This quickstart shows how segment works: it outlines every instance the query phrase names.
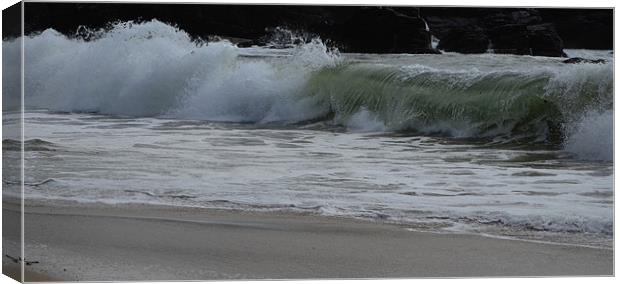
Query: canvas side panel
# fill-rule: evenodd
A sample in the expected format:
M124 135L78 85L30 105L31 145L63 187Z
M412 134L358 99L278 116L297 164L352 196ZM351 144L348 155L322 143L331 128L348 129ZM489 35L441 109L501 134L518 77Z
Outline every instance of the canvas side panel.
M3 199L2 210L2 262L4 274L18 281L22 282L22 270L21 266L22 252L22 208L21 204L23 168L22 160L23 140L22 135L23 131L22 114L22 82L21 78L22 72L22 41L20 37L22 30L22 3L18 2L2 11L3 15L2 70L2 180L2 195Z

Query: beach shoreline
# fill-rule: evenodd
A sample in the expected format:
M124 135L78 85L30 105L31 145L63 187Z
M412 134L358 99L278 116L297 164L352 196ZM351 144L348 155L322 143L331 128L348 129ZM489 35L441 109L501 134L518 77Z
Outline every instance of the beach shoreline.
M25 223L26 237L26 260L40 261L29 269L37 275L45 275L48 280L25 279L28 281L46 281L53 279L64 281L87 281L266 279L401 278L436 277L517 276L600 276L613 274L613 250L493 238L477 235L433 233L412 231L402 226L369 221L277 212L253 212L160 206L52 206L39 204L26 207ZM3 207L4 221L18 222L19 211L16 205L4 202ZM9 242L18 235L7 231L5 241Z

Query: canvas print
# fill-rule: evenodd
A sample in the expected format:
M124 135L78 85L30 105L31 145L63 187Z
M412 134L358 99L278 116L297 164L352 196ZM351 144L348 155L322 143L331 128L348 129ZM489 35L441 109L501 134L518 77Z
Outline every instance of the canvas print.
M390 278L521 276L613 276L613 90L613 8L538 8L286 5L41 2L21 2L3 10L2 45L2 164L2 272L19 281L108 281Z

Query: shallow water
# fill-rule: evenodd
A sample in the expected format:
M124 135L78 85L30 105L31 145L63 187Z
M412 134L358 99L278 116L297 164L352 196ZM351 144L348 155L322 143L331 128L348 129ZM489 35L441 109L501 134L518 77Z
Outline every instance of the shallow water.
M554 240L561 237L563 242L607 246L611 240L613 221L612 162L578 160L570 151L543 149L521 149L507 146L491 147L456 139L396 135L385 133L356 133L296 128L265 128L248 125L148 118L116 118L100 115L29 112L26 116L26 178L25 195L28 200L75 200L83 202L124 203L144 203L251 210L297 211L307 213L393 221L426 230L443 229L462 232L476 232ZM14 158L19 154L5 141L5 153ZM4 187L18 195L18 187L5 181ZM541 232L556 232L545 239Z

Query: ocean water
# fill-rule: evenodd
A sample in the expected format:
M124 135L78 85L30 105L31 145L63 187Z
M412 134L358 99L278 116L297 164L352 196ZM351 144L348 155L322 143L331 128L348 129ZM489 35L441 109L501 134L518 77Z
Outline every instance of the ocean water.
M54 203L68 201L102 204L153 204L226 209L292 212L393 222L413 230L469 233L610 248L613 237L613 54L609 51L567 50L568 55L607 59L606 64L564 64L557 58L486 54L399 55L341 54L326 47L319 38L283 49L236 47L227 41L196 43L186 33L154 20L143 24L121 23L106 31L91 31L96 40L82 41L50 30L25 38L25 197L28 202ZM4 125L18 121L19 79L3 72ZM3 177L4 198L19 197L16 173L8 168ZM20 142L5 131L3 154L8 161L19 159ZM19 41L3 41L5 56L20 49ZM5 68L17 63L4 59Z

